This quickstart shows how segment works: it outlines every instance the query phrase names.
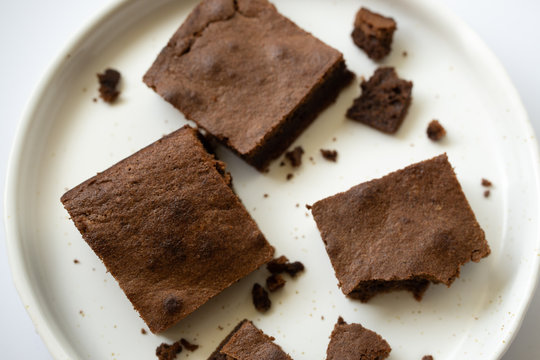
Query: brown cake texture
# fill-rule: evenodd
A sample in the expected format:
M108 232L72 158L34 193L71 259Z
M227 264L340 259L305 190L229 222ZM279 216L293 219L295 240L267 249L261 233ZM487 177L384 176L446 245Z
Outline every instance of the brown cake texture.
M272 159L279 157L322 110L335 101L341 89L350 83L354 76L346 67L342 54L303 30L278 12L272 4L265 0L203 0L192 12L168 42L144 77L144 82L184 114L186 118L194 121L202 128L250 164L260 170L266 169Z
M391 352L391 348L387 342L378 334L356 323L347 324L340 316L330 337L330 342L327 349L327 360L382 360L387 358Z
M459 276L460 267L471 260L477 262L491 252L484 235L470 207L446 155L443 155L414 164L383 177L354 186L349 190L316 202L312 207L312 212L343 293L348 296L365 302L378 293L396 290L409 290L419 301L430 283L442 283L448 286Z
M413 83L399 78L394 68L390 67L380 67L375 72L371 78L367 81L362 81L361 86L361 96L354 100L353 105L347 110L347 117L353 120L361 122L383 132L391 134L397 132L405 117L411 102Z
M172 344L162 343L157 347L155 353L158 359L161 360L173 360L176 358L177 354L181 353L182 349L182 345L181 347L180 341L177 341Z
M206 151L195 129L186 126L155 142L86 181L64 194L61 200L84 239L107 267L152 332L157 333L163 331L191 313L226 288L272 259L274 251L229 185L231 177L224 171L224 164Z
M249 320L242 320L223 341L207 360L292 360L290 356L285 353L282 348L273 342L274 338L268 336L260 330Z
M438 141L442 139L446 134L446 130L445 129L440 123L438 120L434 119L429 124L426 132L429 139L433 141Z
M354 25L354 29L351 35L355 44L363 50L372 60L380 60L387 56L390 52L393 38L393 34L397 27L395 22L391 17L386 17L362 7L356 14Z
M99 90L100 96L105 102L110 103L115 102L118 97L120 93L117 87L120 81L121 77L120 72L114 69L106 69L104 73L97 74L98 80L100 85Z

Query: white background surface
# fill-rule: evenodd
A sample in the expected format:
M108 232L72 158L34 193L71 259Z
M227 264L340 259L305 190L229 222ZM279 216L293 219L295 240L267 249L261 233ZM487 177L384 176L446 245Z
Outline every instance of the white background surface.
M23 109L37 83L55 57L65 46L68 40L90 19L96 16L102 9L116 0L83 0L79 1L57 0L42 1L28 0L16 2L2 2L0 6L0 35L2 47L0 62L2 84L0 98L0 185L3 191L8 156L17 124L22 114ZM536 19L540 11L540 2L533 0L435 0L446 4L465 20L484 40L503 63L521 96L537 134L540 130L540 103L537 95L540 91L540 72L537 67L540 62L540 47L537 42L540 32L537 28ZM0 233L0 326L0 347L3 359L47 359L51 358L37 334L19 299L12 282L5 250L5 235L2 229ZM540 294L533 299L522 328L504 360L540 359L540 342L537 337L540 332ZM0 212L3 219L3 208Z

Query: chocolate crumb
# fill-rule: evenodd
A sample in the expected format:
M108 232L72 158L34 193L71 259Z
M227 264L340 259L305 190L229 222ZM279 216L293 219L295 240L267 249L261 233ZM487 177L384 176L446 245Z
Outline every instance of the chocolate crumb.
M325 320L325 317L323 316L321 316L321 320Z
M223 330L223 327L220 325L218 325L218 329L221 330Z
M484 197L487 198L490 196L490 190L485 190L484 193Z
M182 304L181 300L174 295L170 295L165 298L163 302L163 306L165 310L168 314L173 314L180 310Z
M80 310L79 313L83 318L85 315L84 311L82 310Z
M306 204L305 206L307 210L311 210L312 209L312 205Z
M297 146L291 151L285 153L285 157L289 160L293 168L294 167L298 167L301 165L302 161L302 156L304 153L303 147Z
M265 193L263 196L264 198L268 198L269 195Z
M291 180L293 178L293 174L292 173L288 173L286 177L286 180Z
M284 286L286 282L281 275L277 274L273 274L267 278L266 281L266 285L269 291L273 292L283 287L285 287Z
M279 165L282 167L283 166L285 166L285 162L281 161Z
M329 161L336 162L338 154L336 150L334 150L320 149L322 155L325 159Z
M182 338L180 341L182 346L187 350L191 352L192 352L198 349L199 347L199 345L193 344L186 340L187 339Z
M299 208L299 203L296 203L295 207Z
M286 267L285 272L289 274L290 276L295 277L297 273L304 270L304 266L301 262L297 261L294 261L296 262L286 264Z
M252 289L252 297L253 303L256 309L260 312L265 312L269 310L271 306L271 302L268 296L267 292L262 286L257 283L255 283Z
M281 256L278 258L274 259L267 264L267 268L270 273L275 274L279 274L284 272L288 274L293 277L295 277L297 273L304 270L304 265L300 262L296 261L292 263L288 262L288 260L285 256Z
M426 356L423 356L422 360L432 360L434 359L433 356L429 355L424 355Z
M105 70L104 74L97 74L100 86L99 89L100 96L105 102L109 103L113 103L118 97L120 93L117 89L117 86L119 82L121 77L120 73L116 70L110 68Z
M493 185L492 182L484 178L482 178L481 183L482 186L487 187L491 187Z
M438 141L443 138L446 134L446 130L444 128L439 122L438 120L434 119L429 123L429 124L426 132L429 139L433 141Z
M335 137L333 137L332 140L334 142L338 139Z
M143 328L141 328L141 334L146 335L147 333L147 331Z
M170 345L165 343L163 343L156 348L156 352L155 353L159 360L171 360L175 359L177 354L178 354L182 351L182 347L179 340Z
M74 264L79 264L80 263L78 259L75 259L73 260Z
M97 102L97 98L93 98L92 100L95 104Z
M407 51L403 51L402 54L403 57L407 57L408 56L408 52Z

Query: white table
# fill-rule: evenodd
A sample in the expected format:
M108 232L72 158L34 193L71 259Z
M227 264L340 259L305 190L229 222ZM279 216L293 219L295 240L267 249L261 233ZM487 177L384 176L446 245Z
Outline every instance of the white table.
M37 83L48 67L70 38L89 20L105 7L119 0L21 0L0 3L0 68L3 87L0 91L0 183L2 204L7 162L15 130L25 105ZM536 132L540 135L540 69L540 47L538 43L540 32L537 27L537 18L540 13L540 0L433 0L446 4L465 20L484 40L503 63L520 94ZM12 282L5 250L5 234L3 229L0 233L0 331L0 347L3 359L51 359L49 353L34 328L24 309ZM503 360L527 360L540 358L540 296L537 292L526 315L522 328ZM3 207L0 214L3 219Z

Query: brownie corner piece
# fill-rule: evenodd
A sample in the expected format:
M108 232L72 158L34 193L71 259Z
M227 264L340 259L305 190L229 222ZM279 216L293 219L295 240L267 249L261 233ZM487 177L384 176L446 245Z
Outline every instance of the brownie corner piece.
M62 196L61 200L84 239L115 278L126 295L152 332L157 333L167 329L240 279L272 259L274 251L229 185L229 179L223 172L223 164L206 151L196 130L186 126L160 139L74 188ZM236 259L232 265L230 258Z
M243 320L235 327L219 345L215 351L210 356L207 360L250 360L254 359L261 360L293 360L288 354L284 352L282 348L274 342L274 338L265 334L259 329L249 320Z
M459 276L460 267L470 261L477 262L490 253L490 248L449 162L446 154L414 164L380 178L357 185L346 191L316 202L311 209L341 288L345 295L365 302L379 293L397 290L409 290L419 301L430 283L442 283L448 286Z
M143 78L144 82L191 120L251 165L262 171L266 169L271 161L279 157L314 119L318 114L335 101L340 91L351 82L354 76L347 68L342 54L299 27L281 14L267 0L203 0L193 11L169 41Z
M346 114L348 118L361 122L383 132L391 134L397 132L406 115L412 99L412 91L413 83L399 78L393 67L379 67L368 81L362 81L361 86L362 91L360 96L354 100L353 105L348 109Z
M361 49L372 59L377 61L382 59L390 53L394 33L397 28L396 22L393 19L371 11L363 7L357 12L354 23L354 29L351 35L354 42Z
M361 324L355 323L348 324L340 317L335 325L330 337L330 341L327 350L327 360L354 360L358 359L369 360L382 360L387 358L391 352L391 348L387 341L374 331L364 328Z

